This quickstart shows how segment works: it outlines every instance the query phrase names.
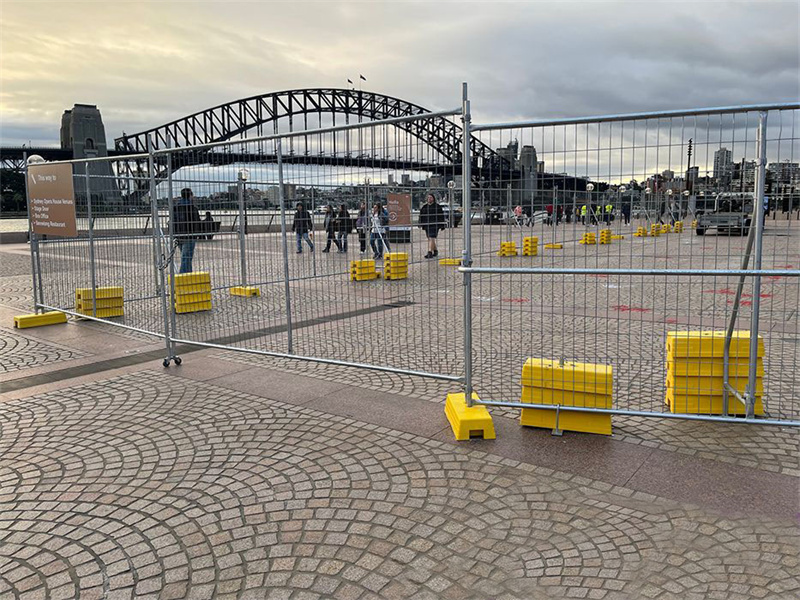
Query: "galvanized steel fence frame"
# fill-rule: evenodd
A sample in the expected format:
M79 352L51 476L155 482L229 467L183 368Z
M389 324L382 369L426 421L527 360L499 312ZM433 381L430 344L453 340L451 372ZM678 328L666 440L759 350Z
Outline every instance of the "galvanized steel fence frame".
M497 399L473 399L475 384L473 303L475 278L487 275L570 276L609 275L633 277L649 276L662 277L739 277L734 310L728 329L733 330L745 280L753 280L754 290L750 324L751 338L751 356L755 356L759 327L759 290L763 276L799 277L800 270L791 269L763 270L761 266L764 213L763 199L766 168L765 137L767 112L771 110L798 110L800 104L772 104L627 114L592 117L473 125L467 85L463 83L461 107L455 109L412 115L405 117L283 133L251 138L247 142L272 142L276 147L280 214L282 269L276 280L282 282L285 301L287 352L245 348L184 337L178 334L175 311L171 306L175 273L174 260L175 234L171 217L165 225L158 207L156 190L160 184L167 184L168 214L173 215L172 149L155 149L150 145L147 153L112 158L80 159L60 162L84 165L87 191L87 237L92 289L96 288L95 267L95 240L89 170L90 163L106 161L147 161L151 210L151 237L154 284L164 329L131 326L84 314L45 302L41 260L42 239L30 231L30 246L35 310L57 310L74 316L160 337L165 341L165 366L173 361L180 365L176 344L227 350L441 380L463 386L468 404L513 408L540 408L559 411L580 411L648 417L799 426L800 420L760 419L754 417L755 392L755 359L750 364L750 383L744 397L726 383L726 395L731 394L746 405L746 419L722 415L679 414L618 408L604 409L533 404ZM472 175L471 143L475 132L521 128L708 115L734 114L755 111L759 113L758 170L755 194L756 223L748 240L748 250L741 269L636 269L475 266L473 246L473 195L478 191ZM463 249L461 253L463 346L459 349L463 359L463 374L443 373L300 354L294 351L286 208L284 193L282 143L294 137L351 131L382 125L393 125L442 117L455 117L462 119L461 158L461 177L463 225ZM246 211L243 198L244 182L240 177L237 188L239 226L237 232L241 261L241 282L248 281L244 229ZM193 147L181 147L180 151L203 150L231 145L231 140ZM167 179L157 180L158 158L167 160ZM747 260L754 246L752 267ZM725 364L728 360L728 346L726 342ZM452 187L448 195L452 207ZM558 240L556 227L552 239Z

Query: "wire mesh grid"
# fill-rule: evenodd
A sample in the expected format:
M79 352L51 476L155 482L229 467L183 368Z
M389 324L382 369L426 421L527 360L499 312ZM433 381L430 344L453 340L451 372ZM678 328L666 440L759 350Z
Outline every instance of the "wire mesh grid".
M665 413L671 395L675 413L710 415L721 413L723 345L704 341L702 357L686 345L667 354L669 332L726 331L736 304L736 330L750 331L754 278L746 278L737 303L738 277L723 274L728 269L757 268L755 248L748 265L742 265L754 214L758 169L757 135L759 112L750 112L498 128L483 126L474 134L498 152L496 161L479 165L473 194L475 267L596 268L592 274L551 274L475 273L473 281L474 388L487 401L528 402ZM761 277L759 333L763 340L763 388L758 384L756 414L779 420L800 419L797 373L800 357L797 310L800 291L797 278L783 275ZM762 269L795 270L800 266L800 178L798 171L798 110L774 110L767 115L765 171L768 204L760 265ZM731 350L730 386L744 393L748 374L747 344L734 340ZM613 274L613 269L710 270L708 276ZM525 238L537 238L537 256L523 256ZM501 242L514 242L517 255L503 256ZM742 414L743 404L731 396L730 414ZM611 367L613 386L606 389L607 367ZM596 366L573 368L570 361Z

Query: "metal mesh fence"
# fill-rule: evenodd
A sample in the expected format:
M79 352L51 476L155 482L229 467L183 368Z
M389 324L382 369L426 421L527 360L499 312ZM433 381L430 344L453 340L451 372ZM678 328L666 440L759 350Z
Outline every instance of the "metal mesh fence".
M785 422L800 420L797 373L800 354L798 344L800 188L798 110L769 110L760 154L759 110L733 110L477 126L463 145L460 110L337 127L320 117L317 130L277 130L273 135L193 147L152 149L146 154L73 164L79 236L33 240L37 306L100 317L96 327L122 326L132 335L166 335L169 359L177 342L421 375L465 384L488 402L511 404L532 400L521 373L528 358L612 366L611 410L667 415L667 340L669 332L726 330L736 312L735 330L749 330L755 308L764 345L758 417ZM103 287L124 289L124 314L107 316L78 305L77 290ZM763 236L757 240L754 207L761 172L768 202ZM740 397L747 388L742 375L750 370L736 343L730 385ZM181 272L209 274L191 291L192 309L181 299ZM714 357L696 357L693 368L721 377ZM682 410L683 416L712 415L712 410L695 406ZM732 391L728 413L737 414L742 403ZM426 218L429 195L437 208L432 221ZM364 276L370 259L382 277ZM476 272L458 268L465 255ZM177 214L192 214L188 231ZM587 408L595 401L574 395ZM464 170L471 194L463 194ZM753 269L773 271L756 278Z
M669 385L667 339L670 332L726 330L737 307L736 330L750 331L753 306L760 302L759 333L764 338L762 415L779 421L800 419L797 373L800 357L797 310L800 291L795 271L800 263L799 179L797 168L800 126L798 110L772 110L766 116L765 191L768 203L760 260L755 246L748 264L743 264L751 228L755 234L754 205L758 182L758 110L738 112L568 121L521 125L481 126L475 135L507 159L483 167L472 201L477 204L474 265L500 271L475 274L473 307L475 388L486 400L517 402L532 395L523 388L546 387L545 382L523 381L523 365L529 357L610 366L613 370L613 401L607 406L594 405L594 397L575 397L578 406L665 414ZM720 345L718 355L680 357L693 371L706 373L714 392L722 393L722 374L714 364L723 358ZM683 395L704 396L699 406L691 402L677 413L711 415L712 390L700 390L698 380L680 375ZM502 242L512 241L521 255L525 238L538 237L538 256L497 256ZM754 292L755 277L745 277L740 295L736 295L740 279L731 270L760 268L782 273L761 277L760 290ZM747 367L730 367L730 384L742 393L746 390ZM615 273L616 269L675 270L675 274ZM506 267L531 267L545 272L517 273L501 271ZM730 399L730 414L741 412L741 402ZM702 276L688 276L693 269L709 273ZM734 359L747 361L742 348Z

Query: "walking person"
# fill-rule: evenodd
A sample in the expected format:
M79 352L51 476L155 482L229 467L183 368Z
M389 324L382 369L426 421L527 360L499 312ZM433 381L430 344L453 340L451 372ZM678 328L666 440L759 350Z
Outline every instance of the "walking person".
M310 213L304 207L302 202L297 202L296 209L293 220L292 229L296 236L296 254L302 253L302 239L308 243L311 252L314 252L314 245L310 238L309 233L312 228L312 221Z
M203 226L199 212L193 202L193 194L191 188L183 188L181 192L180 200L173 210L173 234L181 254L181 260L179 274L190 273L194 270L192 264L196 241Z
M623 221L625 225L629 225L630 223L631 206L629 202L624 202L622 205L621 210Z
M325 210L324 223L324 227L326 234L326 246L322 252L326 253L330 252L331 242L336 245L337 249L341 250L340 242L336 238L336 216L333 208L331 205L327 205Z
M359 240L360 253L363 254L366 252L367 242L367 232L369 228L369 216L366 202L361 202L356 221L356 228Z
M339 247L339 252L346 253L348 248L347 238L352 229L352 222L348 211L346 205L342 204L336 217L335 226Z
M419 224L425 233L428 241L428 252L425 256L426 260L432 258L438 255L437 240L439 230L444 228L445 220L444 213L440 205L437 203L434 195L429 193L426 197L426 203L420 208Z
M373 258L376 260L382 259L384 252L385 231L383 210L380 204L376 202L373 206L371 217L370 245L373 251Z

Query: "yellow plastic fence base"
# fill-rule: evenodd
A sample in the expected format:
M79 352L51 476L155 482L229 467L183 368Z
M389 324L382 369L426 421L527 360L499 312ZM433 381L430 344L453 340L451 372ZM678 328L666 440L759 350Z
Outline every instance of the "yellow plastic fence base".
M613 240L621 240L625 239L625 236L621 235L612 235L611 238Z
M560 430L606 435L612 435L612 426L611 415L580 411L559 411L558 426ZM521 410L520 425L525 426L542 428L554 430L556 426L556 409L525 408Z
M492 419L486 407L478 405L471 407L467 407L464 393L447 394L445 409L445 413L451 425L456 440L468 440L474 437L479 437L483 439L495 439L495 431ZM473 392L472 399L479 399L477 394Z
M98 287L95 291L94 297L98 299L118 298L122 298L124 294L123 286L108 286L106 287ZM78 288L76 291L76 299L81 300L91 300L93 295L91 288Z
M350 277L350 281L368 281L378 279L380 278L380 273L376 272L368 273L361 274L355 273L351 273Z
M439 260L439 265L444 266L461 266L461 258L443 258Z
M608 409L612 408L612 396L609 394L598 394L583 392L535 387L522 386L521 403L557 405L574 407L579 408L595 408Z
M247 297L260 297L260 288L252 286L237 286L230 288L230 295L234 296Z
M49 325L67 323L67 314L57 311L52 311L39 314L27 314L14 316L14 327L22 329Z
M175 307L175 313L182 314L212 310L212 301L206 301L204 302L197 302L193 303L177 304Z
M559 243L552 243L548 244L545 244L544 247L546 249L561 249L563 248L563 244Z
M97 308L94 315L91 308L76 311L85 316L100 318L107 318L124 316L124 310L121 306L116 308Z
M717 396L701 396L677 395L668 390L666 397L666 403L671 413L710 415L719 415L723 414L723 399L721 395ZM746 407L737 399L733 395L729 395L729 414L734 415L746 415ZM754 415L761 416L764 414L762 399L757 394L754 410Z

